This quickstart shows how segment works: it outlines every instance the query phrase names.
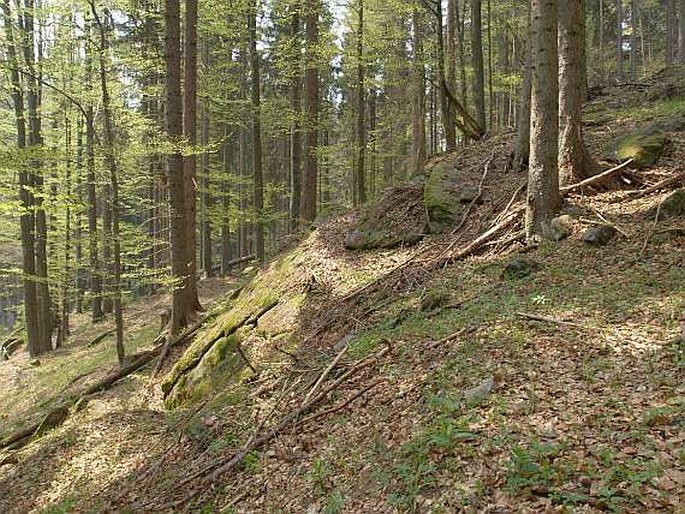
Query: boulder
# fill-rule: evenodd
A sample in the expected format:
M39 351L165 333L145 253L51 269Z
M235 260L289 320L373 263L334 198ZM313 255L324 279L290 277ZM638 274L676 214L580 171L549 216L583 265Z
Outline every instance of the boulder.
M377 201L367 207L360 219L345 236L344 247L349 250L364 250L378 248L391 248L403 245L411 246L423 240L426 217L422 202L423 185L410 184L405 186L387 189Z
M428 224L430 233L440 233L448 231L455 226L464 207L478 198L479 191L477 186L465 182L461 173L447 162L440 162L433 167L425 183L423 201L428 217Z
M532 259L519 255L513 257L505 268L502 273L502 279L520 279L530 275L542 269L541 265Z
M614 142L614 152L615 157L621 160L633 159L633 167L639 169L648 167L654 165L659 159L663 151L667 140L665 134L654 127L652 127L623 136Z
M552 238L556 241L559 241L568 238L572 234L573 228L573 218L569 215L562 215L552 219L550 226Z
M657 206L651 209L651 215L655 217L658 210L660 221L667 218L685 215L685 188L681 188L672 192L662 199Z
M581 240L593 246L599 247L600 246L605 246L616 235L617 231L612 225L606 224L603 224L589 228L583 235Z

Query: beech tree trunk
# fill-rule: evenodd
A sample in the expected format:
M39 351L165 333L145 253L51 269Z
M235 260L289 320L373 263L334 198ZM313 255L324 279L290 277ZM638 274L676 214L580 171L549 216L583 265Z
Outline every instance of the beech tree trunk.
M556 0L531 0L532 32L531 30L533 55L531 107L530 161L526 213L526 234L528 239L541 238L550 238L550 223L560 205L561 200L559 192L557 158L558 150L558 79L557 38L557 12L558 6Z
M317 193L318 171L317 155L318 143L318 115L319 93L318 60L319 8L318 0L305 0L306 29L305 33L306 43L305 94L304 102L305 120L304 171L301 205L301 214L303 219L310 222L315 220L317 212Z
M446 36L446 49L445 53L446 61L446 74L445 79L451 87L455 87L456 83L456 11L457 8L456 0L448 0L447 5ZM445 125L445 132L446 146L448 151L452 150L456 148L456 124L453 122ZM448 102L448 111L447 115L450 120L455 120L457 115L455 106L452 102Z
M583 0L559 0L559 32L558 36L559 46L559 113L560 133L558 163L561 184L566 185L577 182L594 174L596 170L596 166L589 154L584 143L582 124L582 110L584 85L583 80L582 47L584 43L584 19Z
M35 217L33 213L34 199L31 186L31 175L26 167L22 166L19 172L19 197L22 208L20 219L22 254L22 277L24 300L24 312L27 335L27 344L31 358L44 352L40 336L38 309L35 275ZM17 136L17 148L21 151L27 147L27 140L25 116L24 96L19 73L17 53L14 37L14 22L12 18L9 0L3 0L2 8L3 12L7 57L10 68L10 76L12 87L12 98L15 116Z
M666 24L665 28L666 34L666 47L665 62L667 66L673 64L675 51L675 23L676 18L675 5L675 0L666 0L666 10L665 14Z
M678 25L678 61L680 65L685 65L685 0L679 0Z

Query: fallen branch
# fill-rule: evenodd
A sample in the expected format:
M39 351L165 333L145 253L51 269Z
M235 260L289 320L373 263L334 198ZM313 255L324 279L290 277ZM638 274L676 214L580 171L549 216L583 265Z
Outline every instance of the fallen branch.
M373 388L384 382L381 378L376 380L361 390L351 396L336 406L323 411L312 414L304 418L297 423L303 425L338 412L342 410L358 398Z
M92 340L87 344L87 347L90 348L95 346L101 342L107 337L115 333L117 328L113 328L99 335Z
M559 188L561 193L569 193L586 186L589 186L601 181L619 172L631 164L635 160L631 158L615 167L581 181L577 183Z
M314 385L305 397L303 404L306 404L311 398L329 374L335 367L346 352L350 345L345 345L342 349L336 356L330 364L321 374L317 380Z
M586 325L568 321L560 320L555 318L534 314L522 312L515 313L520 317L531 320L552 323L560 325L574 326L580 328L590 328Z
M685 181L685 172L681 172L681 173L663 180L643 190L634 191L629 194L635 198L640 198L665 188L682 181Z
M151 375L150 380L151 381L155 378L161 369L171 347L176 345L182 341L186 340L197 332L201 328L207 317L205 316L189 327L183 333L173 337L169 336L164 337L166 338L156 365Z

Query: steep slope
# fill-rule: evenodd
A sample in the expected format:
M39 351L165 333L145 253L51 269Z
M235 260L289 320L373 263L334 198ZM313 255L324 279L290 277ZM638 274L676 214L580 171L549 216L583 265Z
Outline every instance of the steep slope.
M553 512L557 511L676 512L684 505L685 467L685 343L680 334L685 302L685 264L683 215L656 220L655 205L683 180L648 194L632 193L678 173L685 156L685 134L678 123L663 123L685 115L685 98L664 96L663 80L596 97L588 107L589 141L595 155L613 158L615 140L657 122L667 143L655 165L623 173L618 191L596 193L584 188L569 194L564 210L567 239L530 248L521 242L519 211L525 175L504 174L512 135L506 134L471 146L464 152L440 156L430 163L428 182L446 184L458 208L440 209L440 195L428 195L422 181L386 193L376 206L326 223L260 273L237 294L228 294L222 314L207 324L185 351L175 351L158 387L147 389L147 373L98 399L53 432L16 455L17 462L0 468L0 510L23 511L57 504L61 510L269 512ZM593 246L582 240L587 229L609 224L615 232L606 246ZM355 230L383 236L368 238L381 249L361 251L344 250ZM511 218L493 238L467 255L463 252L480 233ZM427 224L433 233L407 238ZM114 395L121 408L104 411ZM158 409L163 395L170 412ZM398 223L404 211L411 219Z

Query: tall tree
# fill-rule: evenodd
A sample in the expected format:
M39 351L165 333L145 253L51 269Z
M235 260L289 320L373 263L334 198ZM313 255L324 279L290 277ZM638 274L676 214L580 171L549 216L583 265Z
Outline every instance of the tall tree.
M520 171L527 167L529 162L530 148L531 104L532 62L532 45L530 4L527 15L528 20L527 24L524 62L523 79L520 95L516 138L512 158L511 168L515 171Z
M186 251L187 273L185 289L187 300L193 311L201 310L197 290L196 225L196 186L197 164L196 154L197 138L197 75L198 45L197 29L198 19L198 7L197 0L186 0L185 4L184 45L184 78L183 101L183 131L186 143L190 148L189 154L184 157L184 188L186 216L185 215L187 240Z
M539 237L550 238L550 223L560 204L557 161L558 147L558 69L557 46L557 20L558 6L556 0L532 0L531 5L532 27L531 33L533 54L532 71L530 157L526 213L526 234L529 239Z
M32 189L32 178L27 166L22 161L19 174L19 195L21 206L20 224L21 232L22 258L22 276L24 300L24 313L27 335L27 343L30 355L33 357L41 354L44 350L40 337L37 294L36 290L35 233L34 199ZM14 108L18 150L23 151L27 145L27 139L25 117L24 94L20 79L16 46L14 35L14 24L9 0L3 0L2 7L3 11L7 58L9 62L13 104Z
M167 133L172 147L169 153L167 166L170 206L170 238L172 274L175 280L172 303L171 328L173 333L180 332L187 324L194 310L193 306L188 300L189 296L186 290L189 286L188 279L190 264L187 257L193 249L189 244L184 172L182 149L183 129L183 105L181 92L180 0L165 0L165 44Z
M559 112L560 134L558 164L561 184L569 184L591 176L596 171L596 165L591 158L584 143L582 124L582 110L584 85L583 80L582 47L585 41L583 0L559 0L559 32L558 36L559 46Z
M423 30L421 20L421 12L415 7L412 14L413 34L413 67L414 71L412 103L412 149L413 167L415 171L422 171L426 156L425 112L426 92L426 86L423 43Z
M301 123L301 90L302 80L300 70L300 18L301 1L297 0L290 7L290 31L292 50L291 55L295 68L292 73L290 88L290 105L292 112L292 119L290 133L290 200L289 207L290 229L294 233L299 227L302 179L302 146Z
M358 0L357 9L358 18L357 33L357 51L356 55L357 61L357 126L356 135L357 157L355 175L355 193L354 195L355 205L363 205L366 201L366 188L365 165L366 143L365 120L365 105L366 101L365 86L364 37L364 0Z
M679 64L685 64L685 0L679 0L678 25L678 60Z
M316 218L317 208L318 162L317 163L318 139L319 83L318 63L319 17L319 0L304 0L305 18L306 27L305 31L306 47L305 92L304 102L305 122L304 171L301 205L302 219L312 222Z
M476 121L481 128L485 129L485 102L484 69L482 42L482 22L481 18L482 0L472 0L471 5L471 23L472 63L474 74L473 90L476 116Z
M260 59L257 49L257 40L256 19L258 7L258 0L254 0L248 15L248 28L251 80L252 131L252 154L254 195L253 199L256 219L254 224L255 230L256 254L261 263L265 262L264 230L263 217L264 202L262 158L260 78Z
M617 66L616 79L619 82L623 80L624 65L623 50L623 0L616 0L616 40L615 44L616 54L616 68Z

